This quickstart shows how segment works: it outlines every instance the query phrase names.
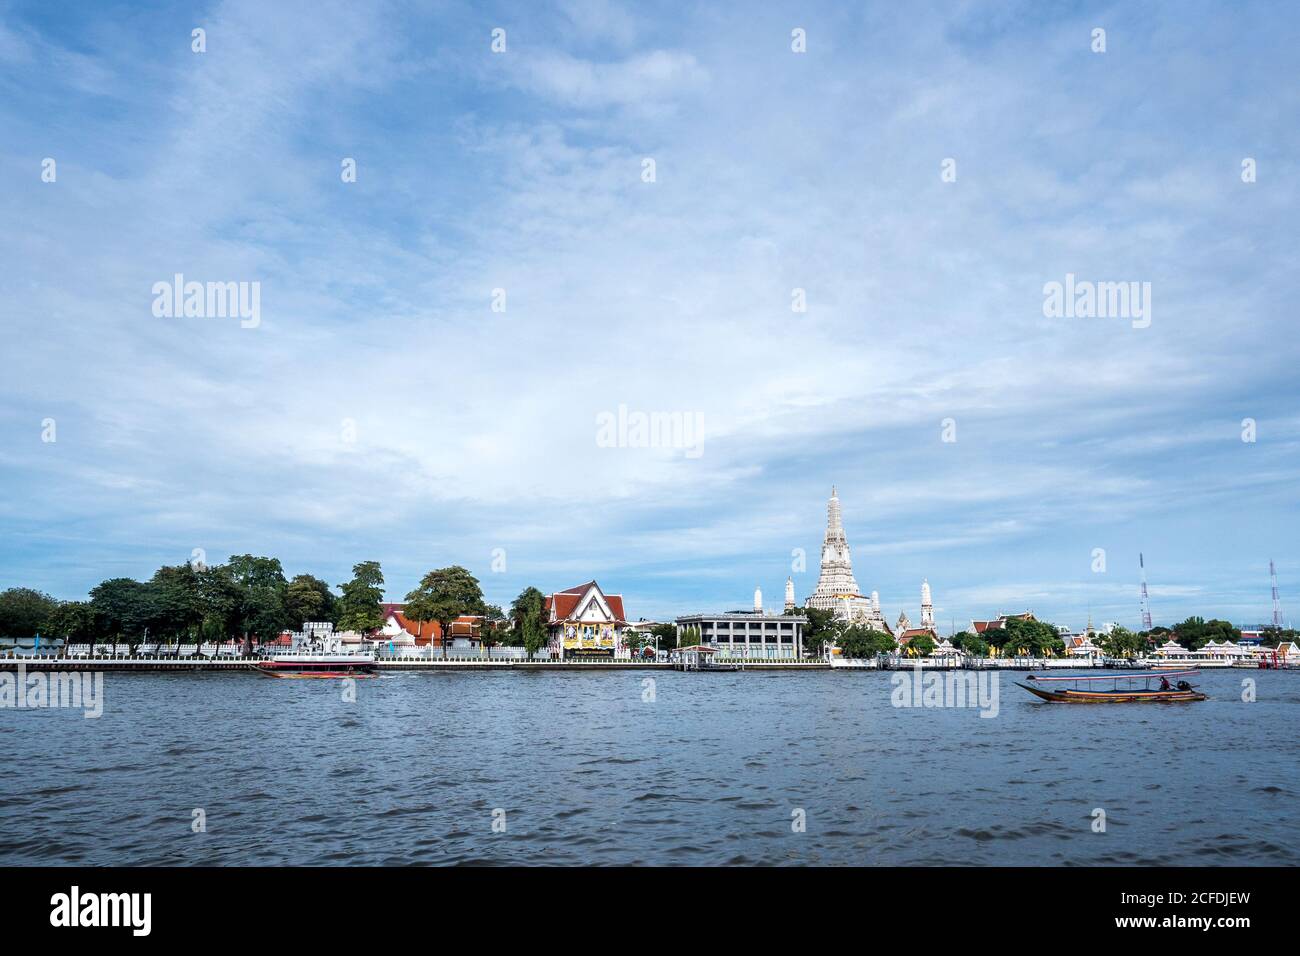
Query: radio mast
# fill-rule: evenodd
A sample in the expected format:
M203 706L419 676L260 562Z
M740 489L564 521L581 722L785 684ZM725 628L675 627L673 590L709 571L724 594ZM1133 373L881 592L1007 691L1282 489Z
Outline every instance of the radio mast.
M1272 624L1274 629L1280 632L1282 625L1279 594L1274 563L1271 558L1269 564L1271 584L1272 608L1273 615Z
M1141 613L1144 630L1149 631L1152 629L1152 621L1143 554L1139 553L1139 561L1141 572Z

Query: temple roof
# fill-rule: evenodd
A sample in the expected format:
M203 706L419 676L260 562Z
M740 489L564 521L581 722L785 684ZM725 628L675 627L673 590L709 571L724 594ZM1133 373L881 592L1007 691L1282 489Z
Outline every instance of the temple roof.
M585 596L593 587L603 598L617 623L627 623L621 595L604 594L595 580L557 592L543 599L543 614L550 619L554 607L554 620L559 621L570 620Z

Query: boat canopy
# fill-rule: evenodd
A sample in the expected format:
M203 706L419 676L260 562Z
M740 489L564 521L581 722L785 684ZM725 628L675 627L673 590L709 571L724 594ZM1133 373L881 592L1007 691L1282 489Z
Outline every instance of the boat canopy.
M1156 677L1177 677L1194 675L1199 672L1195 669L1175 671L1157 670L1125 674L1113 674L1101 676L1046 676L1028 675L1028 680L1039 681L1093 681L1127 679L1142 679Z

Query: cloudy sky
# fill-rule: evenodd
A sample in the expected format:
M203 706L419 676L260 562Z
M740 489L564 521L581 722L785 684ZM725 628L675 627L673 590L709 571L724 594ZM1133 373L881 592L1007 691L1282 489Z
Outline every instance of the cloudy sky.
M942 625L1027 607L1058 623L1139 622L1137 553L1145 552L1156 624L1199 613L1250 625L1270 616L1267 560L1277 560L1286 617L1300 606L1297 503L1300 437L1296 336L1300 14L1287 4L797 4L437 3L0 3L0 586L29 585L72 599L110 575L142 576L193 554L264 553L337 584L359 559L381 560L395 600L432 567L463 563L503 605L529 583L550 592L594 577L638 618L746 606L757 583L775 605L793 565L800 599L814 588L829 488L838 484L859 585L879 590L887 617L918 613L920 579L929 577ZM180 273L189 281L259 283L261 320L155 316L153 286ZM1045 317L1044 284L1079 280L1151 283L1149 328L1122 317ZM705 426L696 450L599 441L598 419L627 412L682 412Z

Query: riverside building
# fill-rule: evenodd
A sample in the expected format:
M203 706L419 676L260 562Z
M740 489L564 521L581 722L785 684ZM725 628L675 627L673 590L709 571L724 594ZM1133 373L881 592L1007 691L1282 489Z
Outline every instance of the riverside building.
M716 649L717 658L783 659L798 660L803 656L803 635L808 619L789 608L782 614L768 613L763 610L761 589L756 588L753 609L710 614L691 614L675 618L679 642L686 627L698 628L698 644ZM786 603L792 606L789 591L789 584Z
M607 594L593 581L551 594L544 599L543 614L547 622L549 651L555 659L589 660L611 659L627 657L622 634L628 625L621 595Z

